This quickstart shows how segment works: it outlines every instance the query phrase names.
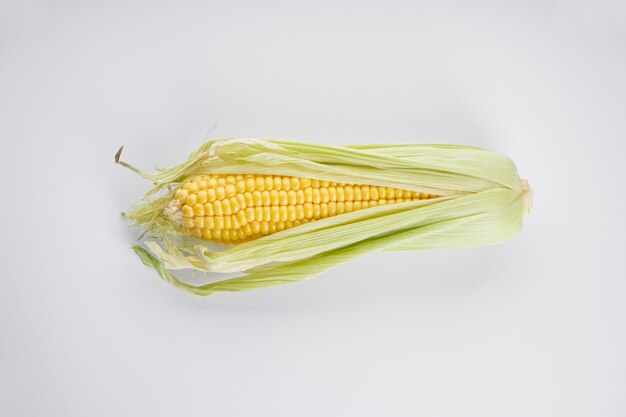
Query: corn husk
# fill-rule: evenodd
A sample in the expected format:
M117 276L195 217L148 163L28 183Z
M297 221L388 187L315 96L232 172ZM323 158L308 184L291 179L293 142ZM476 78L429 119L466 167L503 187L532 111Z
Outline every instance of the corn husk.
M478 147L427 144L330 146L271 139L243 139L227 138L206 142L179 165L150 174L119 160L121 151L116 156L116 161L152 181L155 186L145 194L144 200L123 214L137 226L144 227L143 246L136 244L132 247L144 264L156 270L163 279L181 290L203 296L219 292L234 292L279 285L304 280L342 263L370 252L384 250L411 250L482 246L502 242L517 234L530 207L531 193L527 183L519 178L513 161L501 155ZM166 213L176 187L188 178L203 174L268 174L303 177L338 182L399 188L438 195L438 198L377 206L307 223L251 241L221 248L198 239L182 235ZM219 274L237 272L240 276L196 286L180 281L171 271L188 269Z

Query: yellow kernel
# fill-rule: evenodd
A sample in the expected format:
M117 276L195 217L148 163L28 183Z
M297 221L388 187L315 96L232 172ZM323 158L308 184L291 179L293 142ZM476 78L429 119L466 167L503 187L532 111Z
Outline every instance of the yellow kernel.
M261 222L259 221L255 221L251 223L251 229L254 235L255 234L260 234L261 232Z
M303 189L307 188L311 186L311 179L305 178L301 179L300 180L300 187Z
M245 234L245 236L251 236L253 233L252 229L251 224L244 224L241 229Z
M204 225L205 229L211 229L215 228L215 217L211 217L208 216L204 217Z
M281 190L279 191L278 192L278 204L282 206L286 206L288 203L288 196L287 191Z
M245 239L246 237L246 233L242 230L244 229L238 229L237 232L237 239L240 240L240 241Z
M235 213L241 209L241 207L236 197L231 197L229 200L232 212Z
M396 197L395 194L395 189L390 187L386 187L385 189L386 193L386 198L389 199L393 199Z
M192 217L194 216L194 212L192 207L186 204L186 205L183 206L181 210L184 217Z
M347 201L343 204L345 204L345 211L348 212L352 212L354 208L353 203L354 202L348 201Z
M385 187L378 187L376 188L377 190L378 198L381 199L385 199L387 198L387 194L386 189Z
M290 190L288 191L287 192L287 200L289 205L295 205L297 202L297 198L296 193L294 190Z
M327 203L330 201L329 197L328 188L320 188L319 191L320 201L323 203Z
M328 216L330 217L335 216L337 213L337 203L335 202L330 202L327 204Z
M319 188L320 186L320 180L316 179L312 179L311 182L311 187L314 188Z
M223 187L218 187L215 189L216 195L216 199L219 200L223 200L225 197L225 188Z
M362 199L361 187L359 186L353 186L354 196L354 201L361 201Z
M331 186L326 189L328 194L328 201L333 201L333 202L337 201L337 189L335 186Z
M263 195L264 199L263 200L264 206L270 206L277 205L278 203L278 191L274 190L272 190L268 192L264 192Z
M232 184L228 184L225 188L225 196L228 198L232 197L237 193L236 186Z
M276 232L277 230L277 226L278 222L273 222L268 224L269 228L269 233L271 234Z
M236 177L232 175L228 175L226 178L226 183L228 184L232 184L236 183Z
M216 188L217 186L217 179L213 177L212 177L207 180L207 189Z
M318 204L321 202L320 189L318 188L313 188L312 193L312 202Z
M300 189L296 191L296 203L302 205L300 204L304 204L306 200L305 199L304 191L301 189Z
M384 205L388 203L388 201L386 199L382 198L378 200L378 205Z
M276 190L281 190L282 188L282 178L277 176L275 177L273 177L273 189Z
M269 227L269 223L267 222L261 222L260 226L260 230L262 234L266 235L270 233Z
M278 206L280 222L281 221L286 221L288 220L288 216L287 207L285 206Z
M287 219L288 221L292 221L296 220L296 206L294 205L291 205L287 206Z
M207 199L207 195L206 190L200 190L196 195L197 203L201 203L202 204L206 203Z
M313 200L313 189L310 187L308 187L304 189L304 197L306 202L311 203Z
M243 179L244 177L244 176L240 174L236 174L238 175L235 175L235 179L238 181Z
M219 200L217 200L213 202L213 214L216 215L222 215L223 213L222 206L222 202Z
M330 185L329 181L323 180L321 180L320 183L320 188L326 188L330 186Z
M232 213L232 208L229 200L223 200L222 203L222 211L224 215L231 215Z
M253 208L249 207L245 209L245 214L247 222L250 222L248 223L255 221L256 217L255 216L255 211Z
M353 204L353 209L354 211L362 209L362 202L360 201L355 201Z
M196 204L197 200L197 195L195 194L189 194L186 200L186 204L193 207Z
M344 202L345 200L345 186L338 186L340 187L336 187L337 200L336 201L340 202Z
M373 187L368 187L369 193L369 199L372 200L378 200L379 198L378 189L379 188L371 186Z
M188 194L187 190L180 188L176 190L175 197L181 204L185 202L188 195Z
M241 226L238 220L236 215L232 215L230 216L231 228L234 229L239 229Z
M212 236L211 231L211 229L205 228L203 229L202 230L202 237L207 240L211 240Z
M201 229L204 228L204 217L195 217L193 218L194 224L195 226Z
M251 205L254 206L261 206L263 202L262 193L261 191L254 191L252 194L252 200L253 200Z
M245 179L245 191L249 192L254 191L255 187L255 180L253 177L249 177Z
M235 183L236 192L239 194L245 192L245 181L243 180L238 180L236 184Z
M368 201L362 201L361 204L362 208L365 209L370 207L370 203L372 202Z
M236 215L238 223L242 226L247 224L248 223L245 211L241 210L242 211L238 211Z
M369 201L370 199L370 187L367 185L362 185L361 187L360 185L361 195L361 200L364 201Z
M370 200L369 203L369 207L374 207L378 205L378 200Z
M235 200L237 203L237 207L239 207L239 209L244 209L246 206L245 198L243 193L239 193L235 196Z
M221 230L216 228L211 230L212 239L217 242L218 242L218 244L221 239Z
M270 208L269 206L265 206L263 207L256 207L255 210L255 217L257 220L264 221L269 221L271 217L270 212Z
M245 192L243 196L245 202L245 206L248 207L254 206L255 205L254 203L253 194L250 192Z
M313 204L313 210L312 208L313 214L313 218L316 219L320 219L321 217L321 211L320 204Z
M288 177L282 177L281 180L281 189L284 190L290 190L290 178Z
M305 216L304 209L302 205L299 204L295 206L295 208L296 218L299 220L303 219Z
M229 229L225 229L221 231L221 237L223 241L224 244L226 244L230 243L230 231Z
M194 214L197 216L203 216L205 215L204 210L204 205L199 203L196 203L193 208L194 210Z
M225 220L224 222L225 217L220 215L221 216L215 216L214 219L214 228L220 230L224 229L225 225Z
M267 190L269 191L273 189L274 182L273 181L273 177L271 176L267 176L264 178L265 182L265 190Z
M345 213L345 203L343 202L337 202L336 205L337 215Z
M225 216L223 217L224 221L224 229L231 229L232 227L231 216Z
M196 227L195 227L191 229L190 228L191 233L194 237L201 238L202 236L202 232L200 228Z
M413 193L409 190L403 190L403 195L402 197L406 200L411 199L413 197Z
M290 189L295 190L297 190L296 191L300 189L300 179L296 177L291 177L290 180Z
M206 190L208 187L208 181L204 178L199 181L198 182L198 186L199 190Z
M395 203L401 203L405 201L403 200L405 199L399 198L395 200Z
M214 214L213 211L213 207L212 203L205 203L204 206L204 210L205 216L211 216Z
M311 219L313 216L313 206L312 204L307 202L303 205L304 213L304 218L309 219Z
M354 199L354 187L350 185L347 185L344 187L345 201L353 201Z
M216 193L215 189L211 188L206 190L207 200L209 202L214 202L216 199Z
M259 176L255 178L255 185L254 190L259 191L261 191L265 190L265 182L264 177Z
M191 228L195 226L194 218L192 217L184 217L183 219L182 226L185 228Z
M280 231L285 230L286 226L286 223L283 221L276 223L277 232L278 231Z
M190 194L194 194L197 193L198 189L198 185L194 182L190 182L188 187L187 189Z
M325 218L328 217L329 212L328 211L328 204L326 203L321 203L320 206L320 216L321 218Z
M279 207L277 206L271 206L270 209L271 218L271 222L276 222L280 220L280 216Z

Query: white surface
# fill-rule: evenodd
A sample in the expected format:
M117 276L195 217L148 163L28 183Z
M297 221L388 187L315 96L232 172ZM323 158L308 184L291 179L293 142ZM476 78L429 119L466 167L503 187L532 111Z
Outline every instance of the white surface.
M626 33L623 3L617 2L308 2L146 2L3 1L0 5L0 154L4 193L1 211L3 272L0 296L0 415L7 416L525 416L626 416L626 321L624 155L626 100ZM495 247L420 253L382 253L362 258L305 283L247 293L196 298L169 288L128 249L134 237L120 216L150 185L112 162L117 147L126 145L125 159L141 167L178 163L203 140L213 123L212 136L275 137L331 143L374 142L457 142L488 147L512 157L535 190L534 213L517 239Z

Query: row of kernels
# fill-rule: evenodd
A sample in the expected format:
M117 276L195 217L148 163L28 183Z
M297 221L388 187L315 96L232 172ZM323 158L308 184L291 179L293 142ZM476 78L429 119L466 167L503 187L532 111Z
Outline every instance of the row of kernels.
M294 177L284 176L245 174L247 175L236 175L216 174L214 175L202 175L195 178L182 184L182 188L192 193L202 190L219 187L224 187L233 184L238 192L259 190L257 191L272 190L297 190L302 188L311 187L317 188L324 187L335 186L337 183L322 180Z
M418 199L432 198L433 196L426 194L419 194L405 198L388 199L384 198L380 198L376 200L347 200L339 194L337 202L329 196L323 193L315 192L308 193L304 192L301 193L292 191L288 192L283 191L277 192L274 190L271 192L256 192L252 193L248 196L244 195L238 195L229 199L218 200L208 203L194 202L198 200L188 198L187 203L183 205L181 209L184 217L220 215L226 215L235 214L243 210L264 207L288 208L305 204L324 204L338 202L354 202L359 207L364 206L366 202L368 206L382 204L389 204L391 200L396 203Z
M277 222L255 221L237 229L230 229L222 228L222 229L193 226L183 229L184 234L213 241L217 243L222 243L241 242L261 237L270 234L297 226L309 222L306 220L297 221L283 221Z
M396 199L381 199L369 201L355 201L320 203L321 204L309 203L285 206L256 206L236 211L232 210L228 201L218 202L203 205L197 204L193 209L187 205L183 206L183 226L188 228L193 226L215 228L238 228L246 224L256 221L276 222L283 221L294 221L306 219L319 219L380 205L400 203L412 200Z

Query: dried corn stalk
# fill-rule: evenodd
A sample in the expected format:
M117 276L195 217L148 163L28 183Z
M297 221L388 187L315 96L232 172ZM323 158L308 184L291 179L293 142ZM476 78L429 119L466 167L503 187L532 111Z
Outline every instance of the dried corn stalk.
M203 296L222 291L240 291L300 281L367 252L382 250L409 250L479 246L497 243L509 239L521 229L523 217L529 212L531 197L527 183L519 178L514 164L507 158L484 149L457 145L373 145L327 146L280 140L238 139L229 138L206 142L182 164L149 174L119 160L121 149L115 160L155 183L142 202L124 213L134 224L146 228L145 247L132 245L144 264L157 270L161 277L179 289ZM225 273L240 272L241 276L197 286L181 282L169 271L178 269L190 269L207 272ZM207 241L229 244L217 251Z

